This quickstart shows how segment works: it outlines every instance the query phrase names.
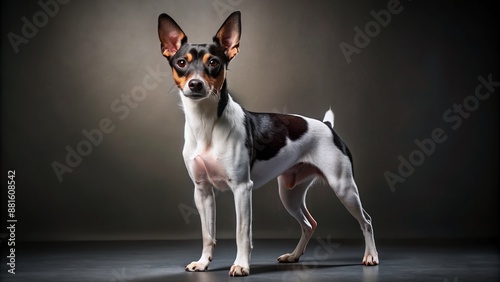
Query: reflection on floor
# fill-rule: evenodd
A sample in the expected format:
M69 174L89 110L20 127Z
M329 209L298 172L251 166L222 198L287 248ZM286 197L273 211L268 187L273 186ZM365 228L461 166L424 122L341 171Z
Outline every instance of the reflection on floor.
M278 264L275 258L294 249L296 241L290 240L254 240L254 250L252 254L251 275L241 279L245 281L336 281L344 282L353 281L373 282L380 281L420 281L452 282L475 281L500 281L500 259L497 241L480 241L440 242L432 241L378 241L378 247L381 265L369 267L360 264L364 249L362 241L331 240L327 238L317 238L312 240L305 254L298 264ZM215 282L239 279L228 277L228 271L235 257L235 240L219 240L214 258L208 272L201 273L186 273L183 266L199 257L201 250L201 241L154 241L94 242L26 243L19 242L16 254L16 275L7 273L6 254L6 245L2 243L1 281L94 281L118 282L133 281L198 281Z

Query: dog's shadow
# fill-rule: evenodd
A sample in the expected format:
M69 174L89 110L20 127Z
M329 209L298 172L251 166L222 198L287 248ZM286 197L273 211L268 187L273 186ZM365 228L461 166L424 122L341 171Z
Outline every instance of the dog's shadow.
M271 264L251 264L251 275L276 272L307 271L317 269L334 268L339 267L358 266L362 264L349 263L345 264L324 264L324 261L322 264L305 262L301 263L293 263ZM231 267L229 266L225 267L213 268L208 271L226 271Z

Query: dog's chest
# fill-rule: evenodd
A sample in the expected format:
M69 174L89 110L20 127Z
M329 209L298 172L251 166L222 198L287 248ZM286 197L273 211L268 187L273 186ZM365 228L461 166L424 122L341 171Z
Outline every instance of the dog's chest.
M208 150L195 156L189 163L190 168L193 177L196 184L203 185L210 185L220 190L227 190L230 188L229 184L231 180L229 178L226 170L219 159L214 155L212 151Z

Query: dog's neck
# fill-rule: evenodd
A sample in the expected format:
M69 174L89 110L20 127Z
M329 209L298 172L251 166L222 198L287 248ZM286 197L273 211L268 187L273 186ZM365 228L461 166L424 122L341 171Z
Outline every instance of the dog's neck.
M225 80L222 88L217 95L212 95L209 97L199 101L193 100L181 94L181 98L185 115L186 122L186 126L185 130L190 130L192 134L191 136L195 138L197 142L202 142L211 143L212 135L215 126L219 123L226 123L227 117L227 112L234 112L233 108L237 105L232 99L227 90L227 85Z

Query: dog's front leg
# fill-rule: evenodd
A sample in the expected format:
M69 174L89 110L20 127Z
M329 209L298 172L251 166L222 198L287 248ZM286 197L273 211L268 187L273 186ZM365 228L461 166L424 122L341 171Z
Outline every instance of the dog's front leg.
M209 264L212 260L213 251L215 246L215 195L212 187L207 185L195 185L194 199L200 216L202 230L203 246L202 254L199 260L193 262L186 266L186 271L206 271Z
M237 223L236 233L237 247L237 255L229 273L230 276L247 276L250 272L250 257L252 248L252 192L253 184L250 180L249 182L238 185L233 189Z

